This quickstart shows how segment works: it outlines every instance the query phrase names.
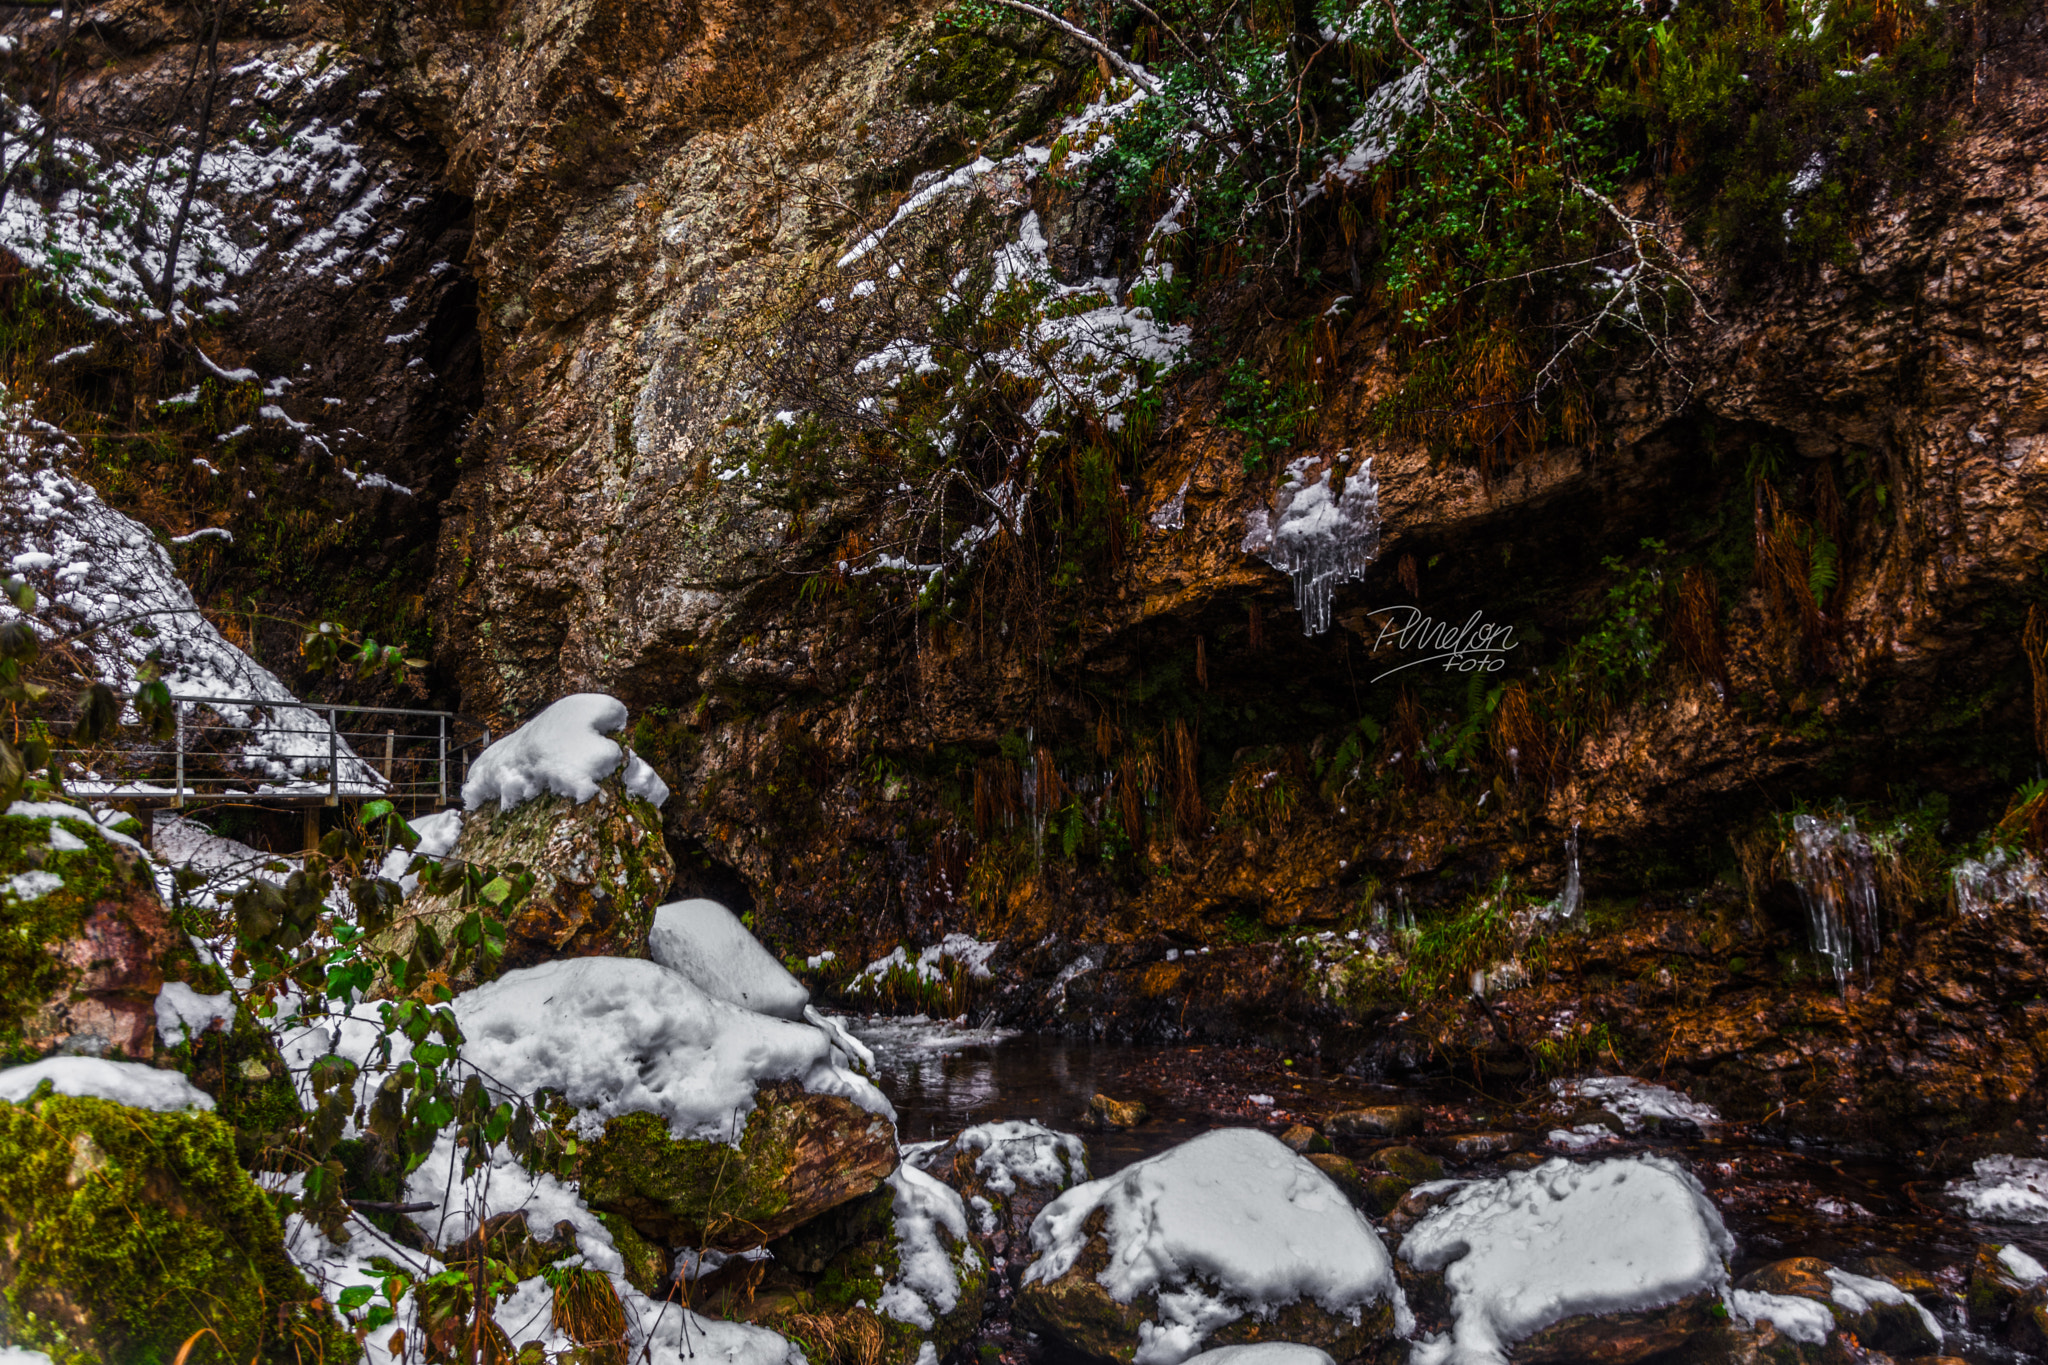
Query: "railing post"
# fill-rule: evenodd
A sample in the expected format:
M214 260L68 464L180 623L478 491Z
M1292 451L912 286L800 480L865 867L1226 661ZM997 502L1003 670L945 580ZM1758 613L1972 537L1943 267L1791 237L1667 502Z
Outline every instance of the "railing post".
M326 804L334 806L339 804L338 781L338 720L336 708L330 707L327 714L330 726L329 751L330 786Z
M438 718L438 805L445 806L448 801L448 778L447 717L445 713Z
M394 763L395 730L387 729L385 739L385 744L383 768L383 775L388 785L391 781Z
M175 739L175 786L174 807L183 808L185 804L184 751L183 749L184 727L184 711L183 704L173 700Z

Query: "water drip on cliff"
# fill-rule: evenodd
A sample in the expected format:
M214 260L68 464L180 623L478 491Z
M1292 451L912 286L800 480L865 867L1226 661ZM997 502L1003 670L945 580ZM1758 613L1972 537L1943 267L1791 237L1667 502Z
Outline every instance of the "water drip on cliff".
M1795 817L1785 856L1809 919L1814 952L1830 967L1839 988L1845 991L1856 950L1862 950L1866 963L1878 949L1878 896L1875 860L1869 839L1857 830L1854 816L1832 818L1803 814Z
M1580 868L1579 825L1575 821L1566 839L1566 873L1562 888L1550 911L1558 917L1567 920L1574 918L1584 903Z
M1243 549L1293 577L1295 606L1302 616L1304 635L1317 636L1329 629L1334 591L1339 584L1359 581L1378 555L1381 523L1370 457L1360 462L1345 479L1341 490L1332 486L1337 471L1334 464L1312 478L1318 457L1304 456L1290 463L1272 509L1256 508L1247 515Z
M2015 855L2002 848L1994 848L1981 859L1965 859L1953 870L1952 879L1956 908L1961 915L1987 916L1994 907L2015 907L2037 915L2048 915L2048 876L2032 856L2024 852Z

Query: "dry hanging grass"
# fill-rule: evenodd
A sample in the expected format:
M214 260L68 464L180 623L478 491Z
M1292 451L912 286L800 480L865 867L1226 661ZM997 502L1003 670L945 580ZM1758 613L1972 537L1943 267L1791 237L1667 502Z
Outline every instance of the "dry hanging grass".
M563 1272L553 1295L552 1326L586 1349L584 1356L592 1365L625 1365L627 1350L625 1308L607 1274L581 1266Z
M1507 766L1518 785L1525 780L1548 787L1552 784L1563 750L1561 739L1555 736L1538 715L1525 685L1518 681L1505 686L1491 720L1491 741L1496 760Z
M1200 788L1198 747L1195 732L1186 720L1175 720L1166 733L1165 744L1168 794L1175 821L1183 836L1198 837L1206 823L1206 812Z
M1710 572L1693 565L1685 570L1680 582L1677 603L1672 622L1673 638L1682 656L1708 681L1714 685L1725 701L1729 688L1724 644L1719 622L1718 586Z
M1758 481L1754 508L1756 573L1765 595L1767 613L1781 628L1795 635L1816 659L1824 647L1826 622L1813 591L1814 575L1808 547L1814 530L1802 519L1784 509L1775 489L1768 482Z
M880 1324L873 1314L857 1307L838 1314L793 1312L774 1319L774 1327L815 1346L835 1365L879 1365L884 1345L884 1335Z
M2032 678L2032 721L2037 752L2048 758L2048 615L2039 604L2030 606L2022 638L2023 651Z

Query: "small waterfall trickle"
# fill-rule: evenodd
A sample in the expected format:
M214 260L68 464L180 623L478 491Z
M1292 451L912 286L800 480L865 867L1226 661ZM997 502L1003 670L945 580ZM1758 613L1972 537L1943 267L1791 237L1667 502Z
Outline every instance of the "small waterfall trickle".
M1854 816L1826 817L1804 814L1795 816L1785 856L1808 917L1814 953L1826 963L1844 994L1859 949L1867 965L1879 948L1878 892L1875 857L1868 837L1858 831Z
M1574 821L1566 841L1567 870L1563 886L1554 906L1559 917L1569 920L1575 917L1583 902L1580 865L1579 824Z

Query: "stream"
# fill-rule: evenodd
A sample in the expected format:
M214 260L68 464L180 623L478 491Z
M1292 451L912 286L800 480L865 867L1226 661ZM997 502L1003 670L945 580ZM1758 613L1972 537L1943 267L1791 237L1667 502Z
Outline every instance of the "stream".
M1948 1329L1947 1355L1989 1365L2031 1358L1970 1332L1960 1303L1979 1244L2013 1244L2048 1262L2048 1225L1978 1222L1960 1216L1939 1196L1943 1183L1898 1161L1764 1138L1745 1124L1715 1124L1691 1131L1683 1124L1578 1148L1552 1143L1542 1125L1547 1095L1487 1096L1453 1082L1395 1087L1319 1072L1313 1058L1292 1058L1260 1047L1140 1045L972 1029L940 1021L878 1017L843 1020L875 1052L882 1087L898 1109L900 1138L906 1143L950 1136L975 1123L1026 1118L1085 1137L1091 1175L1101 1177L1215 1128L1253 1125L1275 1133L1349 1109L1397 1104L1419 1105L1430 1114L1426 1134L1408 1141L1441 1158L1450 1176L1484 1179L1553 1155L1595 1159L1651 1150L1678 1159L1700 1179L1737 1240L1734 1277L1787 1257L1813 1256L1850 1268L1887 1256L1934 1280L1919 1296ZM1150 1116L1136 1128L1112 1131L1090 1125L1089 1100L1099 1093L1144 1103ZM1513 1151L1461 1160L1449 1136L1486 1131L1515 1133ZM1388 1141L1338 1139L1336 1151L1355 1158Z

